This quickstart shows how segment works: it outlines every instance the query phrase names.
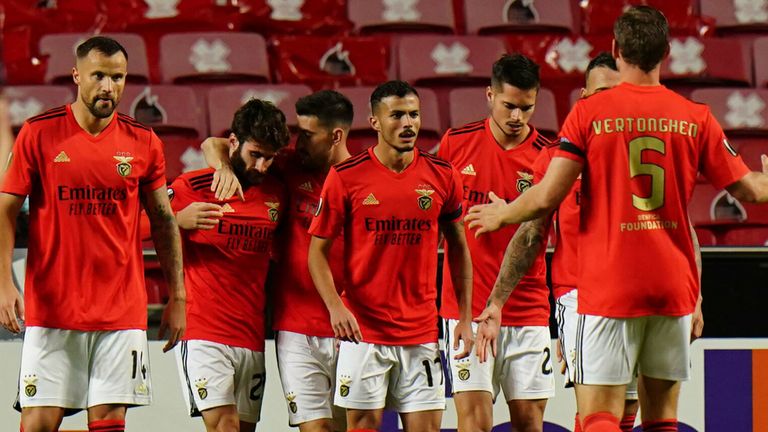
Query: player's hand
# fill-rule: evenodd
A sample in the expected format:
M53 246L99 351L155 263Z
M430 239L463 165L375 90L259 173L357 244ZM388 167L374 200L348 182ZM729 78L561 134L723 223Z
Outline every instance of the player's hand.
M158 335L161 339L165 337L166 332L168 332L168 341L164 347L162 352L167 352L172 349L181 340L186 328L186 304L185 300L176 300L170 299L164 310Z
M342 303L330 310L329 309L332 327L336 338L342 341L348 341L358 343L362 341L362 333L355 317Z
M19 319L24 319L24 306L23 299L13 283L11 282L9 285L0 287L0 325L11 332L16 334L22 331L19 323Z
M765 154L761 154L761 157L762 171L764 174L768 174L768 156Z
M556 357L558 362L560 366L560 373L564 375L566 371L567 366L563 355L561 341L560 343L559 339L556 345Z
M692 315L691 332L691 342L692 342L701 337L703 331L704 325L704 320L701 305L702 301L702 297L699 297L694 311Z
M475 238L485 233L495 231L501 228L502 224L502 211L506 206L506 202L491 191L488 196L491 201L489 204L477 205L470 208L467 215L464 220L468 225L468 229L477 229L475 232Z
M236 192L242 201L245 201L241 184L240 183L231 167L227 165L222 165L220 168L215 170L213 177L213 181L211 185L211 191L215 192L215 197L219 200L225 200L231 198Z
M479 324L478 326L476 340L476 354L481 364L488 360L488 349L490 346L490 354L495 358L497 354L497 342L501 324L501 308L494 303L490 303L482 312L479 316L475 317L473 321Z
M472 329L471 321L460 320L455 328L452 342L454 350L458 350L460 346L460 341L463 342L463 351L453 357L455 359L462 359L468 357L472 351L474 344L474 335Z
M218 223L223 216L222 207L216 204L203 202L194 202L183 209L176 214L177 222L180 228L188 230L195 229L213 229Z

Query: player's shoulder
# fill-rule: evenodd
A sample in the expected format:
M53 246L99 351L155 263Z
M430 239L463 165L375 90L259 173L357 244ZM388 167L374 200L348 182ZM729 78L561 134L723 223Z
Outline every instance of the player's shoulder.
M123 134L140 139L146 139L154 134L152 128L136 120L132 117L123 113L117 112L116 115L116 120Z
M369 150L364 150L337 164L333 166L334 170L341 175L342 172L346 173L350 173L358 171L361 169L366 169L367 162L372 161Z
M35 128L55 127L58 123L66 118L67 113L66 106L58 106L60 107L53 108L26 120L26 122L30 127Z
M448 175L450 175L454 167L448 162L441 158L437 156L427 152L420 149L417 149L418 154L421 159L425 161L428 166L432 167L438 171Z
M213 181L213 176L216 171L211 168L203 168L205 169L196 170L183 173L179 175L174 183L176 186L180 182L188 186L191 190L198 191L202 190L209 191Z
M536 150L540 151L557 145L557 141L553 141L545 136L540 132L535 127L531 126L532 131L531 133L535 135L532 138L532 145Z
M460 127L453 128L449 128L445 135L450 140L458 140L467 141L472 139L476 136L484 133L485 125L485 119L480 120L468 123Z

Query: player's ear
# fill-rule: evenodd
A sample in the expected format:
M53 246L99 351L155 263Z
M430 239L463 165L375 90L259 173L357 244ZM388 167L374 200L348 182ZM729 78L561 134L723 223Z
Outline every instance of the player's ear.
M228 140L228 144L230 148L230 150L232 150L236 149L239 145L240 144L238 139L237 138L234 133L230 133Z
M620 55L620 53L615 39L612 40L611 52L612 56L614 59L618 59Z
M343 141L345 131L341 128L334 128L331 133L332 133L332 144L335 146L339 144Z
M375 131L379 132L381 131L380 124L378 119L375 115L371 115L370 117L369 115L369 122L371 126Z
M586 97L587 90L585 90L587 89L582 87L580 93L580 98L582 98Z
M77 85L81 84L80 83L80 77L79 72L76 67L73 67L72 70L72 74L73 82Z

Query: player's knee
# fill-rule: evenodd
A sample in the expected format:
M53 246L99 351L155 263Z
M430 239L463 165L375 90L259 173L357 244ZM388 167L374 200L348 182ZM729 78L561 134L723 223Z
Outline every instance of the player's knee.
M215 432L240 432L240 424L239 420L237 416L227 415L222 415L218 420L215 427Z
M24 409L21 418L21 429L25 432L56 432L63 417L57 413L50 410L40 409Z

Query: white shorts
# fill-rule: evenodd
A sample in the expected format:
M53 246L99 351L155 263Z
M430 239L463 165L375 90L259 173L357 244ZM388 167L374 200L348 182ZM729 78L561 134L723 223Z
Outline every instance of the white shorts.
M556 300L556 319L558 324L559 342L565 363L566 367L565 376L565 388L572 387L575 381L574 377L575 369L576 347L577 321L578 323L577 303L578 291L575 289L570 291ZM627 386L626 397L627 400L638 400L637 379L636 374Z
M489 391L495 398L501 388L507 400L519 400L546 399L554 396L555 388L551 357L551 343L548 326L528 326L518 327L502 326L497 343L498 358L491 358L484 363L480 363L473 350L469 357L459 360L452 358L464 349L462 342L458 351L453 349L453 336L458 320L445 320L445 338L447 349L447 360L451 373L451 381L454 393L465 391ZM473 322L473 330L476 331L477 327Z
M151 403L151 386L147 338L144 330L92 331L82 331L37 327L27 327L22 350L18 402L21 408L48 406L67 408L67 414L98 405L106 404L129 405L147 405Z
M616 385L629 384L638 373L653 378L675 381L689 380L691 315L680 317L652 316L634 318L620 319L589 315L578 315L574 379L576 383L596 385Z
M400 413L445 409L445 399L444 378L441 359L437 343L430 343L418 345L394 346L364 343L341 342L337 368L337 382L334 403L340 407L367 410L389 408Z
M236 405L240 421L254 424L259 421L266 377L264 358L265 353L203 340L182 341L176 349L177 358L184 397L191 416L200 416L202 411L226 405Z
M333 406L333 400L338 354L336 347L336 339L332 337L317 337L286 331L278 331L277 336L277 359L282 386L287 403L290 426L294 427L306 422L319 419L344 419L343 410Z

